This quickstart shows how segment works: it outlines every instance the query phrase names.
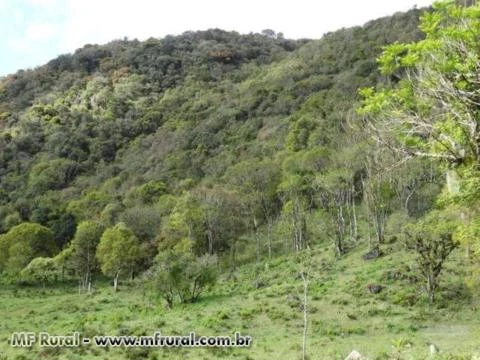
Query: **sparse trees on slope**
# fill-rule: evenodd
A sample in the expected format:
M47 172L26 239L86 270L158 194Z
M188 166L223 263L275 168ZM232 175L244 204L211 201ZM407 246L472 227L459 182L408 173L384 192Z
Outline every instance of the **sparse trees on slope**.
M308 244L306 213L306 201L304 195L305 188L307 187L306 182L304 177L297 175L288 175L279 186L279 191L282 195L284 205L282 211L284 215L288 217L291 223L293 251L298 252L306 248Z
M198 188L193 194L200 202L203 215L205 231L206 231L206 243L203 251L211 255L220 253L235 246L235 240L244 232L245 224L243 214L244 212L243 205L240 198L237 193L218 187L212 188Z
M272 225L278 211L279 203L277 196L276 190L280 180L280 170L276 167L274 163L266 162L247 161L238 164L230 168L226 175L227 181L238 188L246 208L247 215L249 219L250 227L254 232L256 240L256 252L257 262L261 261L261 244L259 231L259 227L263 224L267 224L267 238L268 256L270 259L272 255L271 232Z
M330 229L329 234L334 244L337 256L343 255L346 250L346 242L349 237L352 241L354 231L351 231L355 218L352 210L355 205L354 200L355 191L352 171L348 169L333 169L327 173L320 175L315 179L314 186L318 194L321 207L325 210L325 214L328 219L327 227Z

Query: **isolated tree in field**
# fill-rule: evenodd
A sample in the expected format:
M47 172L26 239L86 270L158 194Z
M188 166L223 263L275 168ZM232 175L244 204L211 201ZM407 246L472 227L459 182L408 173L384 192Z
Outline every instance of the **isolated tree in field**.
M453 235L457 227L458 220L458 216L451 212L434 210L421 219L416 223L405 227L405 242L408 249L415 251L418 255L417 261L421 274L426 282L426 289L430 302L434 302L436 292L438 288L438 280L445 262L452 251L458 246L458 242L454 239Z
M22 223L10 229L9 232L0 236L0 248L1 252L0 259L0 269L13 273L19 273L33 259L37 257L50 257L58 252L54 239L53 233L47 228L39 224L33 223Z
M115 226L104 231L96 252L97 259L99 260L102 272L105 274L113 276L114 288L116 292L118 286L118 281L120 274L125 272L132 273L136 262L140 255L140 249L138 240L132 231L126 227L123 223L120 223Z
M72 264L80 278L81 288L86 289L90 285L93 272L98 268L98 262L96 256L97 247L99 243L105 228L101 223L94 221L84 221L78 225L77 230L71 244L72 250L71 258Z

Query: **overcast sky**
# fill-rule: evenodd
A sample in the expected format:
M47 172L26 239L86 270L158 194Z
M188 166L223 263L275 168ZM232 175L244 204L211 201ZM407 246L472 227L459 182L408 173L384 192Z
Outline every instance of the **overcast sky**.
M264 29L272 29L278 32L283 32L286 38L319 38L326 32L349 26L360 25L372 19L410 9L416 5L420 7L431 5L432 0L269 0L120 0L115 1L105 0L0 0L0 76L23 69L41 65L60 54L72 52L87 43L100 44L124 37L143 39L150 37L162 37L168 34L179 34L188 30L202 30L210 28L218 28L237 31L241 33L258 32Z

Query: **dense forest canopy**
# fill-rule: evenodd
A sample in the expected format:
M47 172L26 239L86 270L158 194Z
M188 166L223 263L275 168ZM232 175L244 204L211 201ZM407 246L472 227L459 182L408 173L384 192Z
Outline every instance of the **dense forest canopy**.
M103 45L87 45L72 54L63 55L38 68L6 76L0 81L0 223L1 271L14 278L51 268L52 263L33 259L51 257L64 274L79 278L85 287L99 271L116 278L135 276L159 264L165 266L188 260L193 275L215 260L228 270L242 262L255 261L259 263L280 254L299 252L321 243L329 243L339 258L360 242L369 244L371 257L380 256L382 244L402 238L416 252L431 259L424 270L432 302L439 272L428 273L429 264L440 259L439 268L458 242L479 228L466 223L459 233L453 225L437 233L426 230L432 221L432 210L451 220L453 206L471 206L458 212L475 219L476 155L465 148L469 140L455 124L463 114L469 114L469 126L477 123L476 102L478 53L474 45L479 7L462 8L443 1L433 12L417 9L372 21L364 25L329 33L319 40L290 40L270 30L246 35L214 29L143 41L123 39ZM446 149L465 157L447 157L451 164L462 163L461 171L450 172L449 187L461 176L468 176L468 205L446 195L442 143L448 135L460 137L457 143L450 142ZM418 122L428 131L417 131L408 119L429 119L441 113L443 121ZM431 86L449 80L443 97ZM184 299L196 299L198 294L184 295ZM464 96L457 102L451 101L458 93ZM444 56L439 64L434 54ZM387 123L397 115L398 123ZM19 246L29 250L19 254Z

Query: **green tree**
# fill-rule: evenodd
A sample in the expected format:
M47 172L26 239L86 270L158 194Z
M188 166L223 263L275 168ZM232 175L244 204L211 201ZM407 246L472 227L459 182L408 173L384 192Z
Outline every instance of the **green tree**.
M99 191L93 190L88 192L81 198L70 202L67 207L68 212L74 215L77 221L81 221L86 220L93 218L101 218L101 213L105 206L107 206L111 200L110 195Z
M254 161L250 160L234 165L228 169L225 177L228 182L238 188L242 197L246 210L250 225L254 232L256 240L256 248L257 262L260 262L261 254L261 248L259 228L262 223L267 225L267 242L269 259L272 255L271 232L274 219L279 211L279 201L276 191L281 178L281 171L273 162L267 161Z
M138 240L132 231L126 227L124 223L120 223L115 226L106 230L103 234L98 245L96 253L97 259L99 260L102 272L105 274L113 276L114 291L116 291L118 287L118 282L120 274L124 272L128 272L132 274L134 269L135 263L138 259L140 255L140 249Z
M2 249L2 254L0 257L0 269L14 274L18 274L32 260L37 257L48 257L56 254L58 250L54 240L53 233L47 228L41 225L33 223L23 223L13 227L6 234L0 235L0 249Z
M203 251L211 255L217 254L229 249L234 249L236 239L242 234L245 229L245 223L242 214L243 214L242 203L240 198L236 192L226 190L218 186L211 188L197 188L193 194L200 202L205 224L206 236L206 244L203 244Z
M75 178L79 171L79 167L77 163L71 160L63 159L56 159L43 162L39 162L31 169L29 176L29 188L31 193L35 195L43 193L48 190L55 189L61 189L67 186Z
M429 213L423 218L416 223L405 226L405 241L407 248L414 251L418 254L417 261L421 274L426 282L426 289L430 302L434 302L436 293L438 288L438 279L442 271L445 262L452 251L458 246L458 242L454 239L453 235L458 225L458 215L449 211L442 211L434 210Z
M161 238L163 242L159 244L160 249L172 247L186 238L192 245L192 249L194 253L204 253L205 223L205 215L202 209L202 204L200 200L188 192L185 192L176 202L170 215L167 217L162 225Z
M152 204L156 202L160 196L166 193L166 185L161 181L154 181L152 180L138 187L136 187L130 190L127 195L127 202L131 203L134 202L139 202L142 204Z
M75 235L70 245L72 249L71 260L73 266L80 279L80 283L83 289L85 289L90 286L93 272L97 269L98 263L95 255L96 255L97 248L105 228L103 224L95 221L84 221L78 225Z
M128 228L132 230L140 242L149 242L154 240L161 225L162 218L158 210L154 206L136 205L125 210L119 217L120 222L123 222Z
M326 215L328 222L327 227L332 230L328 232L328 236L332 239L337 256L343 255L346 251L346 242L348 238L355 241L356 225L356 216L354 210L355 205L354 201L355 191L353 172L347 168L340 168L336 169L332 169L328 172L324 174L319 174L316 178L313 185L319 198L319 202Z
M480 128L478 124L478 91L480 87L477 76L480 53L477 40L480 35L480 5L469 7L456 6L453 1L441 1L434 3L434 12L425 12L421 19L420 29L425 33L425 39L411 43L396 43L386 47L379 59L380 68L383 74L388 75L393 79L393 86L375 91L371 88L360 90L365 99L358 113L365 116L367 126L375 138L384 146L392 149L406 157L426 157L440 161L452 170L446 175L459 175L461 192L457 196L459 201L477 201L480 185L478 169L480 162Z
M284 205L282 211L283 215L290 219L291 226L293 251L298 252L306 248L308 239L307 234L306 209L306 202L304 194L305 188L307 187L306 178L299 175L287 175L285 179L279 184L278 190L281 195Z

